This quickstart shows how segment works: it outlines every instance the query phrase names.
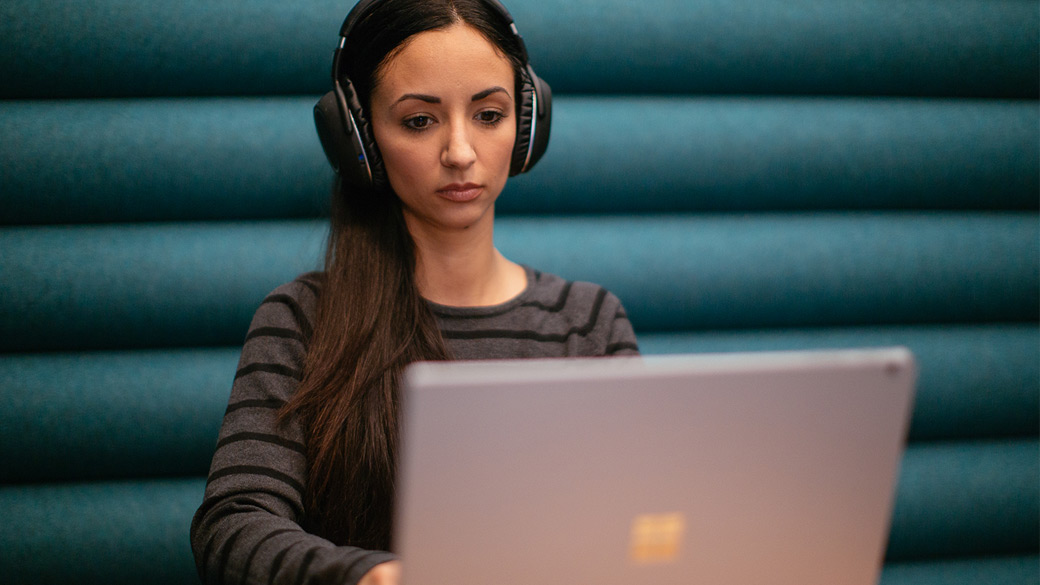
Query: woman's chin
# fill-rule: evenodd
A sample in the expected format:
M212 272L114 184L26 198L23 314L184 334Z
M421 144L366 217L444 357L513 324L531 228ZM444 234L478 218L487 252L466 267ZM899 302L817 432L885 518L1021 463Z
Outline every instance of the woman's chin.
M442 232L446 233L472 230L485 225L492 226L494 218L494 206L477 205L470 201L470 204L454 204L443 207L434 214L424 214L405 211L405 215L409 228L414 234L416 229L426 232Z

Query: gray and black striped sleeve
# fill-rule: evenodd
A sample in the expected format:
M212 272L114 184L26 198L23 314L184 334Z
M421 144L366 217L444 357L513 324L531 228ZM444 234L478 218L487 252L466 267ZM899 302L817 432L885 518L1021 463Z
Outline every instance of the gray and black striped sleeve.
M612 356L629 355L636 355L640 353L636 336L632 325L619 299L608 293L612 299L613 316L610 320L610 328L604 355Z
M302 529L305 513L302 494L306 480L306 460L300 424L291 421L281 426L277 422L278 411L299 384L316 298L316 285L305 276L276 290L265 299L257 311L245 341L211 467L203 503L195 515L191 528L191 542L199 572L204 583L224 584L283 583L288 584L355 583L374 565L394 558L389 553L337 546Z

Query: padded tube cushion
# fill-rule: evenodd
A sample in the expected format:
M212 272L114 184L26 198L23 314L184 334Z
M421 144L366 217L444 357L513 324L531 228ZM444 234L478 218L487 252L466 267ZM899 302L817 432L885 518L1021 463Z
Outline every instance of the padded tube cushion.
M1040 114L1034 102L945 100L742 98L560 98L555 101L551 149L534 171L511 180L498 203L500 214L788 210L943 209L1036 209L1040 198ZM326 209L332 178L312 125L313 98L15 102L0 103L0 202L2 223L69 223L311 217Z
M6 567L5 583L150 583L185 583L195 573L186 535L190 519L202 498L203 482L192 479L117 483L38 485L0 487L0 509L5 510L5 522L0 525L0 566ZM1000 444L960 444L910 448L905 458L897 494L889 559L908 561L949 555L1032 554L1037 547L1037 441ZM1001 568L1020 574L1006 565L989 568L1001 574ZM974 567L984 575L991 574L983 565Z
M896 323L957 323L1037 320L1040 301L1039 223L1033 214L950 214L878 214L560 218L502 218L496 234L498 248L509 258L564 277L601 283L622 299L637 330L678 331L695 329L830 326ZM191 224L2 229L0 237L0 351L224 345L239 344L257 304L274 287L318 265L324 229L322 222L272 222L264 223Z
M875 0L832 2L825 0L654 0L648 3L619 0L561 0L550 5L545 1L514 2L517 21L532 31L524 34L539 72L561 92L606 93L613 91L713 93L958 95L1023 97L1037 94L1037 10L1026 1L914 0L893 4Z
M1024 97L1037 95L1038 14L1031 0L904 0L895 5L881 0L724 0L631 2L624 0L514 0L507 2L528 45L535 67L557 92L622 93L654 92L884 94ZM52 0L6 0L0 8L0 79L6 80L0 97L61 97L323 93L329 86L329 69L339 27L352 2L251 0L216 4L202 0L170 2L109 0L81 3Z
M154 351L0 356L0 401L7 406L0 413L0 482L17 482L197 474L206 473L237 360L237 347L202 350ZM1002 326L822 331L815 333L760 333L743 335L728 348L748 350L872 346L906 344L916 353L921 372L911 433L912 440L1029 436L1038 433L1040 367L1035 352L1040 337L1035 328ZM693 336L645 336L640 339L644 353L717 350L720 344Z
M147 583L151 585L199 585L188 536L190 522L203 497L204 479L191 478L172 480L0 487L0 505L4 511L4 521L0 523L0 566L4 567L4 583L8 585L62 585L73 583L88 585L127 585Z
M208 471L237 364L240 348L69 354L0 355L0 402L6 406L0 411L0 483L184 475L203 475Z
M1040 291L1040 250L1036 249L1040 224L1034 214L819 214L798 215L650 216L598 218L514 219L497 232L498 246L506 256L572 279L602 283L621 298L637 330L665 331L752 327L756 328L905 323L946 323L1037 320Z
M639 342L642 353L691 353L873 347L902 345L911 348L920 366L910 437L912 441L996 437L1036 436L1040 431L1040 332L1035 324L1015 326L956 326L882 327L866 329L832 329L728 332L716 331L665 334L639 333Z
M0 332L10 337L0 343L2 351L31 351L35 349L73 349L236 345L242 342L253 313L267 293L301 273L319 267L326 227L321 222L277 222L273 223L171 224L53 228L13 228L0 230L0 299Z
M964 559L908 563L894 563L884 566L879 585L1036 585L1040 580L1040 557L1033 555Z
M4 223L75 223L201 219L284 218L319 215L327 206L333 178L314 130L311 99L292 98L246 99L232 100L162 100L74 102L20 102L0 104L0 134L6 137L0 148L0 204L6 207Z
M906 452L902 461L886 559L891 561L941 557L1013 554L1035 554L1040 546L1040 490L1040 443L1034 438L1029 440L964 443L913 444Z
M208 468L237 362L238 348L0 356L0 443L0 483L205 474ZM809 332L752 332L741 334L640 335L640 345L644 353L756 350L907 345L916 355L920 370L910 440L965 439L1037 436L1040 413L1040 357L1036 355L1040 334L1033 326L969 326L824 330Z
M555 115L551 150L532 173L515 178L498 206L502 211L516 213L616 213L701 211L923 209L1036 209L1040 198L1040 111L1034 102L932 100L736 98L714 99L681 98L663 99L577 98L563 102Z

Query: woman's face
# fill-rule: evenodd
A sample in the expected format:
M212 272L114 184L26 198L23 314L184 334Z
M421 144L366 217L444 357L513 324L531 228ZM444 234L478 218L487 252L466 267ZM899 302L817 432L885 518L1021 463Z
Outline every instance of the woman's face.
M504 186L508 175L516 130L513 68L510 63L485 37L468 25L458 24L447 28L424 32L411 37L400 51L383 66L370 99L372 130L382 156L390 183L402 202L405 217L410 229L459 230L493 222L494 203Z

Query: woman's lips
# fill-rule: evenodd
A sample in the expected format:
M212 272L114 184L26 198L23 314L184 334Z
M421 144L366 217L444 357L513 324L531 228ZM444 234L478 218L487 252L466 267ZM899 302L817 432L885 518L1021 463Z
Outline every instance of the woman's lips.
M462 184L454 183L444 186L437 190L438 195L448 200L455 202L467 202L476 199L482 193L482 186L471 183Z

